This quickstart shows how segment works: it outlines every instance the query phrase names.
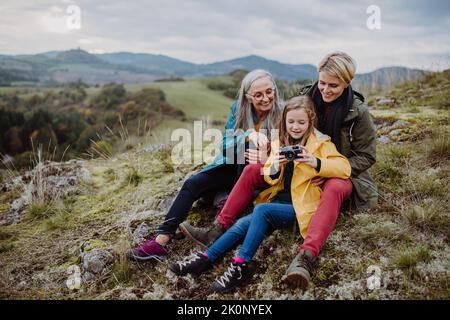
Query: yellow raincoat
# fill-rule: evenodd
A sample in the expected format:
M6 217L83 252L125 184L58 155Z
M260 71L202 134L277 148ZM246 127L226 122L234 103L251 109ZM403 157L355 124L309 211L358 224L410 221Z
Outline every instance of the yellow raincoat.
M322 189L316 186L311 183L312 178L319 176L326 178L337 178L346 179L350 177L351 169L348 159L339 153L329 136L323 134L317 130L314 131L307 140L306 147L310 153L321 160L321 165L320 172L308 165L303 163L295 163L293 175L291 183L291 195L294 208L302 237L305 238L307 233L308 227L311 219L319 205ZM255 201L255 205L262 203L270 202L274 199L278 192L284 189L284 165L280 166L280 174L277 179L272 179L270 169L273 163L273 157L280 147L279 140L272 142L271 153L264 167L265 181L272 186L260 193Z

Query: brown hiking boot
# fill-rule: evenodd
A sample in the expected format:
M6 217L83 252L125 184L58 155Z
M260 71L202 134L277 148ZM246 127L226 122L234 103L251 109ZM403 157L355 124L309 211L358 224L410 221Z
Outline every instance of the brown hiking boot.
M311 273L315 265L317 259L310 251L302 250L294 259L288 268L285 275L283 276L282 281L287 284L292 288L300 288L303 290L307 289L310 281Z
M225 231L224 227L220 223L216 222L210 227L203 228L191 226L187 221L185 221L179 225L179 228L185 236L200 245L203 250L211 243L221 236Z

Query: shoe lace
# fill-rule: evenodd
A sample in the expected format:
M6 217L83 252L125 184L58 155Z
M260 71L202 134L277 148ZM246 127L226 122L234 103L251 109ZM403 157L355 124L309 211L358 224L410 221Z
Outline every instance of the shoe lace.
M313 268L314 262L313 260L308 257L305 253L304 253L300 255L299 259L297 259L297 266L300 267L307 269L309 271Z
M201 258L200 255L196 254L192 256L187 258L186 260L182 261L178 261L177 264L179 265L180 269L187 266L188 265L196 261Z
M219 279L215 280L223 287L225 287L227 282L228 283L229 283L233 277L236 272L236 269L239 273L239 277L236 279L238 280L242 278L242 274L241 270L242 270L240 266L238 265L234 265L232 262L226 271L225 271L223 275L219 277Z

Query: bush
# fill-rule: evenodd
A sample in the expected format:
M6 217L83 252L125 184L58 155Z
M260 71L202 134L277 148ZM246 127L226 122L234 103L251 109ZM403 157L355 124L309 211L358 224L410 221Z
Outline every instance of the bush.
M112 83L112 84L105 85L102 89L99 94L98 94L91 100L91 104L92 104L96 107L101 109L105 109L109 110L114 109L121 104L124 103L127 97L127 93L123 85L119 84Z
M106 141L102 140L98 141L91 144L91 148L94 152L94 154L99 156L103 158L109 158L113 156L116 152L116 151L111 145L111 144Z
M229 83L218 80L213 80L208 83L208 88L212 90L223 91L227 90L227 89L235 87L234 86L234 85Z
M227 97L232 99L236 99L238 94L238 89L236 88L230 88L226 90L225 90L223 94Z
M445 160L450 158L450 136L443 131L437 131L434 132L432 136L431 145L427 155L429 159L434 160Z
M52 203L31 203L27 209L27 213L30 218L38 218L38 219L42 218L46 218L51 216L55 214L56 213L56 209L54 204Z
M397 251L390 260L392 265L397 268L402 269L409 269L415 267L418 263L423 262L428 262L431 260L430 249L424 246L419 246L415 247L407 248L402 248Z

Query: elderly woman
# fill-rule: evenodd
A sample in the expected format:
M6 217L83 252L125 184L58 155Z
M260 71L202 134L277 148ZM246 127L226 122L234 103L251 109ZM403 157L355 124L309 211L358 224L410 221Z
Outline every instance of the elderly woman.
M352 209L366 209L372 207L377 203L377 187L367 171L376 162L376 137L375 128L370 114L364 102L364 97L352 89L351 83L356 71L355 61L348 55L342 52L333 52L324 57L318 66L319 78L315 84L303 88L300 94L311 96L314 102L318 119L318 129L330 137L339 152L348 158L351 166L351 178L347 180L334 178L328 179L313 179L312 183L321 186L323 191L319 205L309 225L308 231L303 243L298 250L298 254L289 267L284 278L287 283L304 288L308 286L310 279L310 273L322 248L333 229L343 203L347 200ZM264 187L265 183L259 171L260 165L255 164L246 167L242 175L230 194L225 205L216 222L211 228L196 228L185 222L180 226L181 230L197 243L205 247L223 233L224 229L233 224L236 219L251 200L255 189ZM216 227L221 223L225 228Z
M167 257L168 253L166 246L173 237L180 223L185 220L193 203L201 197L213 192L233 187L244 164L236 163L236 150L244 150L246 143L250 140L255 142L257 148L245 151L245 156L248 162L253 163L257 161L264 162L267 158L268 138L259 131L270 134L270 131L274 129L282 109L275 82L271 74L264 70L254 70L246 75L242 81L237 100L232 105L230 114L225 127L226 133L222 142L223 151L212 163L190 178L186 180L165 217L164 221L158 228L154 237L130 251L128 255L131 259L142 261L153 259L161 260Z

